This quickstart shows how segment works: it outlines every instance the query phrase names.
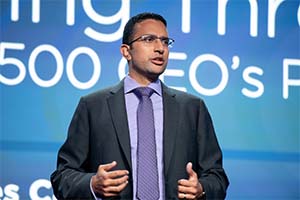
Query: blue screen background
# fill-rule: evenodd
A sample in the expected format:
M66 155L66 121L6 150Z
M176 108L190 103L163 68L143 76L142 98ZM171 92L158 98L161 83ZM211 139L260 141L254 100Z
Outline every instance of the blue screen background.
M204 99L212 117L219 143L223 151L225 169L230 181L227 199L300 199L300 193L300 84L288 86L288 98L283 97L283 83L284 59L297 60L297 64L289 67L288 75L290 79L300 80L300 2L296 0L286 0L278 7L275 19L275 37L268 36L268 5L272 2L266 0L258 1L257 36L250 36L250 9L249 2L245 0L229 0L226 9L226 32L223 36L218 33L218 3L223 2L215 0L169 1L150 0L138 1L129 1L129 17L144 11L160 13L167 19L169 36L175 39L175 43L169 52L186 54L186 59L169 59L168 69L182 70L183 76L164 75L163 80L168 86L185 88L189 92ZM19 16L17 22L11 19L12 1L1 0L0 42L2 46L6 43L24 43L24 49L18 50L1 48L0 67L1 76L12 79L20 73L15 65L2 63L7 58L15 58L24 64L26 72L24 79L19 84L9 85L2 81L0 83L0 106L1 111L0 136L0 198L10 195L3 190L10 184L18 185L17 193L20 199L32 199L33 182L40 179L48 180L51 173L55 170L57 151L66 138L69 124L80 97L119 82L119 64L122 58L119 49L122 38L109 42L97 41L83 33L88 26L101 33L111 34L120 28L120 21L107 25L95 22L85 12L82 1L75 0L74 25L67 25L66 20L67 1L47 0L40 2L40 20L36 24L32 20L32 1L26 0L19 2ZM189 73L196 58L205 54L215 55L225 63L228 71L228 81L225 88L217 94L211 96L201 93L192 85ZM88 89L79 89L70 82L66 68L70 54L78 47L88 47L96 53L101 63L101 73L96 83ZM33 58L33 52L44 43L57 49L63 60L63 73L58 82L50 87L42 87L35 82L29 72L29 57ZM210 61L201 63L196 70L196 76L199 84L206 88L216 88L224 76L216 63ZM51 80L57 71L57 61L51 52L41 51L35 59L35 70L41 80ZM87 82L94 73L93 62L87 54L79 54L73 62L74 74L79 81ZM92 0L91 5L99 15L111 16L118 12L123 1L119 0L109 1L100 1ZM253 98L243 94L243 88L255 92L258 88L243 78L243 72L253 66L262 70L264 74L251 73L251 77L263 84L263 92L257 97ZM190 1L190 31L186 34L182 29L182 6ZM40 185L38 196L53 198L51 187ZM234 55L239 58L238 68L232 67Z

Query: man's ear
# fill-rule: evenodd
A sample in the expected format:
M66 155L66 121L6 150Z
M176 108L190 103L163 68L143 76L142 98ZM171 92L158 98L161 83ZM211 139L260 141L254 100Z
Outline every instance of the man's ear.
M130 46L125 44L122 44L120 48L120 51L123 56L127 61L131 60L131 56L129 50L130 50Z

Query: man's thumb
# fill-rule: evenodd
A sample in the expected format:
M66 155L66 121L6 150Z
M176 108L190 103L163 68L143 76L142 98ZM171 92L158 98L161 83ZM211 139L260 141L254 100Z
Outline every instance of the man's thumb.
M186 170L189 176L189 179L195 177L196 175L196 174L192 168L192 164L190 161L186 166Z
M99 170L108 171L109 171L118 164L116 163L118 162L114 161L113 162L106 164L101 165L99 166Z

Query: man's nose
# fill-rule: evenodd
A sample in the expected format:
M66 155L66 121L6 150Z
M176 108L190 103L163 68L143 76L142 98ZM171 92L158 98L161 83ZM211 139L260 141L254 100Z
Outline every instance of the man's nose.
M156 51L162 54L164 53L165 47L162 40L158 38L157 38L154 43L155 47L155 51Z

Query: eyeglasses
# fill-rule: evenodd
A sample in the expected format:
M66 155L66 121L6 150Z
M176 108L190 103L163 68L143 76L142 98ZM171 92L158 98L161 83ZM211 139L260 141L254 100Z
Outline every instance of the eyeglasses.
M152 44L158 39L162 42L163 46L168 47L172 47L172 45L175 41L174 39L166 37L159 37L155 35L147 34L145 35L143 35L139 37L128 43L128 45L132 45L131 44L137 41L141 41L146 43L148 44Z

